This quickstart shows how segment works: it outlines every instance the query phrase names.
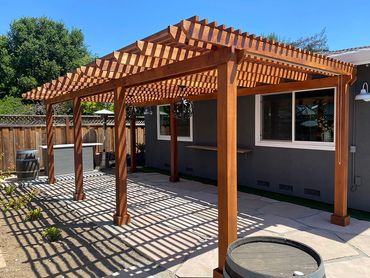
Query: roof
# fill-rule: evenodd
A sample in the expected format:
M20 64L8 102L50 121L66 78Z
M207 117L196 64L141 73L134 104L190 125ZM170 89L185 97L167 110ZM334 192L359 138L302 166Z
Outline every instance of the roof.
M342 61L351 63L356 65L369 64L370 62L370 46L360 46L362 47L357 47L339 50L331 51L324 53L323 54L329 57L337 59Z
M152 35L102 57L87 65L78 68L74 71L40 86L22 95L27 99L43 100L49 103L55 103L79 97L84 101L98 101L107 102L113 100L113 90L119 86L124 86L126 90L125 103L138 105L160 100L191 96L195 97L206 94L215 94L217 89L217 66L235 54L238 60L237 79L237 87L242 88L250 88L267 85L272 85L294 81L304 81L309 79L340 75L351 75L354 68L352 64L336 60L329 57L264 38L204 19L202 20L195 16L168 27Z

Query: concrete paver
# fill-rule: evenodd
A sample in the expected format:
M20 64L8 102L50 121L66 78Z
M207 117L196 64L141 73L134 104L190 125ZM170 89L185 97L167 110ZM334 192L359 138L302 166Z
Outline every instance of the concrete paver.
M157 272L153 277L171 277L172 273L178 277L211 277L213 269L217 266L217 239L218 235L217 224L217 187L183 179L177 183L168 183L168 176L156 173L136 173L129 175L128 190L128 198L129 212L132 218L131 224L119 227L112 225L112 217L115 207L115 180L113 175L106 174L98 177L85 178L84 183L87 199L81 202L72 202L73 188L73 180L67 178L58 182L56 188L60 191L51 193L56 202L65 202L76 216L92 222L116 236L133 249L164 269L163 275ZM323 258L327 267L327 277L343 278L352 277L370 277L367 272L370 268L370 223L352 218L350 227L339 227L329 223L330 213L321 211L245 193L238 192L238 237L262 235L279 236L303 242L317 250ZM127 277L127 269L111 276ZM49 188L46 184L38 183L31 186ZM140 277L141 273L149 274L139 268L135 273Z

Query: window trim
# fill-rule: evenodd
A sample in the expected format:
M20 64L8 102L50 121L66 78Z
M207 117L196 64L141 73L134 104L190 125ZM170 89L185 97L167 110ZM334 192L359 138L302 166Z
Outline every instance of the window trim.
M282 92L270 94L260 94L255 96L255 146L271 147L286 148L301 149L318 150L331 151L335 151L336 129L336 124L337 118L336 114L337 98L337 92L336 87L324 87L326 88L309 89L301 90L297 90L289 92ZM325 90L326 89L334 89L334 121L333 138L333 142L326 142L304 141L295 141L295 93L305 91ZM276 95L280 94L292 94L292 140L270 140L262 139L261 129L262 125L262 120L261 97L268 95Z
M165 105L157 105L157 140L164 140L168 141L171 140L171 136L169 135L161 135L160 132L160 113L159 108L163 106L170 106L167 104L163 104ZM177 139L178 141L187 142L192 142L193 140L193 116L189 119L190 121L190 136L185 137L183 136L178 136Z

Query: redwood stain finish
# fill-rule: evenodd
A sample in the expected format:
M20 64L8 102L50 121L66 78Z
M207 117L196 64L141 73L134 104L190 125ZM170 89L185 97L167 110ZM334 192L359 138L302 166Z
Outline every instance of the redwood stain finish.
M47 144L48 165L48 184L54 184L56 181L55 177L54 158L54 139L53 118L53 109L52 105L48 104L46 106L46 124Z
M218 173L218 236L219 245L218 247L219 259L218 268L213 272L216 278L223 269L227 251L228 245L237 239L237 85L236 81L237 63L236 56L233 52L234 56L229 61L217 67L218 75L217 117L217 155L218 165L217 169Z
M137 168L137 163L136 144L136 115L133 113L130 120L130 139L131 148L130 146L131 154L131 173L132 173L136 172Z
M126 147L127 147L125 126L126 120L125 97L125 88L121 87L117 87L115 90L114 111L115 121L115 146L116 151L115 155L116 167L116 211L114 215L113 220L115 225L122 225L130 223L130 217L127 211L127 165L126 156L127 152Z
M335 172L334 195L334 212L331 218L331 223L342 226L350 225L350 218L347 212L347 203L348 181L348 166L349 144L349 83L351 80L346 76L339 76L338 78L336 102L335 145Z
M79 201L85 199L85 195L83 187L83 169L82 146L82 130L81 109L82 111L81 104L81 98L73 98L73 106L74 140L74 153L75 175L75 189L74 200Z
M171 182L178 182L179 180L178 165L178 153L177 132L177 121L175 117L174 110L174 106L173 102L170 106L170 130L171 134L170 139L171 140L170 145L170 151L171 155L170 159L171 163L171 174L170 178L169 178Z

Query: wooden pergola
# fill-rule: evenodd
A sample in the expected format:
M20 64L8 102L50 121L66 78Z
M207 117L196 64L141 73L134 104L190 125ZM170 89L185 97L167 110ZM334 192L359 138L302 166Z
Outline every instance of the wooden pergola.
M182 21L148 37L107 55L30 91L22 95L27 99L44 101L47 108L47 131L49 183L55 183L53 152L53 104L68 101L73 101L75 168L75 200L84 200L83 179L81 120L81 101L114 102L116 158L116 211L113 222L118 225L129 224L130 218L127 208L127 168L126 164L125 109L126 105L141 106L150 106L162 104L170 104L183 97L195 101L217 99L218 200L219 250L219 266L214 272L214 277L221 277L227 246L237 238L237 97L240 96L332 87L336 88L335 153L335 169L334 212L331 218L332 223L344 226L349 224L349 217L347 213L349 113L349 86L355 77L355 67L351 64L335 60L331 58L261 37L195 17ZM178 181L176 121L171 110L171 181Z

